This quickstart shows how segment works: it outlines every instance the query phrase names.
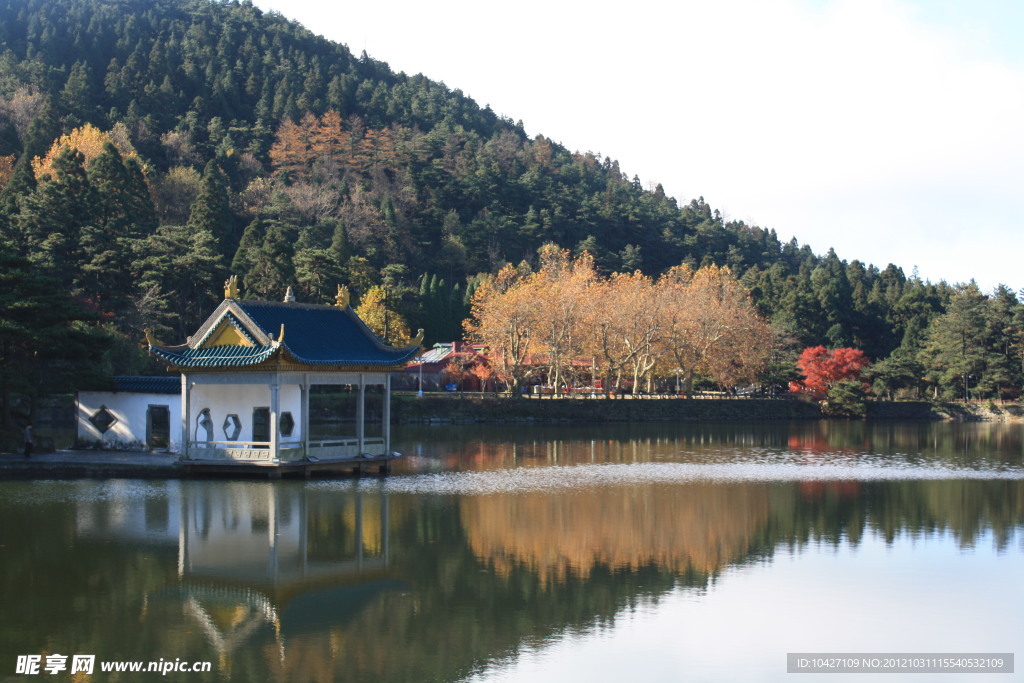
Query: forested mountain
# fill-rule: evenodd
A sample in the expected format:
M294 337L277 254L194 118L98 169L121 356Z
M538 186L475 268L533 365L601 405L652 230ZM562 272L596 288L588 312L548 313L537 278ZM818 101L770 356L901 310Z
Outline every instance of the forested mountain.
M244 296L279 297L290 283L303 301L331 301L337 283L348 283L358 297L371 293L428 333L427 342L458 338L472 288L506 263L536 263L538 248L549 243L592 256L600 273L642 271L656 276L679 264L727 266L749 288L758 307L794 352L808 345L857 346L875 361L891 358L890 387L923 386L921 360L931 322L958 296L978 295L987 315L986 364L999 363L1013 371L991 386L1020 385L1020 344L1008 339L1021 308L1012 291L986 296L923 281L891 265L883 269L778 239L774 231L723 219L702 197L680 206L660 185L652 189L623 174L614 160L568 150L545 136L527 137L521 124L499 117L460 92L422 77L393 73L385 63L352 52L252 3L202 0L0 0L0 223L6 280L40 282L68 297L68 334L104 336L108 352L92 366L102 372L146 372L148 360L138 349L144 327L180 342L214 306L229 272L241 275ZM31 288L20 286L4 292L4 390L28 384L57 386L71 375L43 356L67 354L60 342L42 347L31 317L17 312Z

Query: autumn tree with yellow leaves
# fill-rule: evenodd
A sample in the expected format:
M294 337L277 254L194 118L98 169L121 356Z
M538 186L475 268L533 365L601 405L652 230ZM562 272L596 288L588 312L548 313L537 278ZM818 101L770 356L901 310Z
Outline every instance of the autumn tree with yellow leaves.
M660 305L651 278L639 272L629 274L614 274L594 288L594 294L589 303L590 314L587 323L587 349L596 359L602 370L604 391L607 396L612 387L621 385L623 375L632 374L634 392L639 390L640 381L653 368L661 326Z
M496 361L502 375L506 377L513 396L518 396L533 369L527 363L528 356L541 348L535 339L539 317L539 308L533 290L529 285L529 273L506 264L495 277L485 280L474 293L471 304L471 317L465 321L464 326L468 337L487 345L492 361Z
M758 315L745 289L727 268L708 266L694 272L687 265L670 269L659 281L659 296L665 304L665 328L661 342L666 358L682 371L686 391L692 390L695 375L704 375L719 385L730 387L742 382L752 382L763 367L771 346L771 328Z
M585 351L588 311L588 300L597 278L592 259L587 253L573 261L568 251L549 243L540 249L541 268L528 278L525 286L528 295L533 297L536 305L535 341L548 369L548 378L556 393L564 386L574 359Z
M123 124L109 132L105 132L90 124L86 124L60 137L54 141L46 155L34 158L31 163L36 178L40 179L53 174L55 160L65 148L78 150L84 158L84 164L87 168L91 162L102 154L107 143L114 144L123 159L137 158L137 153L130 141Z
M387 344L399 347L408 346L414 342L407 323L402 315L393 308L385 287L379 286L373 286L363 295L355 312L371 331Z
M728 268L709 266L695 272L685 266L674 268L656 281L640 272L599 278L587 253L572 261L566 251L551 246L541 249L541 266L537 272L508 266L477 290L466 330L473 339L487 345L506 376L512 378L512 389L516 395L532 373L543 366L557 392L575 358L587 353L594 358L606 392L630 379L634 394L646 385L649 391L657 370L670 374L679 367L690 391L696 376L705 377L722 386L731 387L754 379L762 368L770 345L770 327L758 315L747 293Z

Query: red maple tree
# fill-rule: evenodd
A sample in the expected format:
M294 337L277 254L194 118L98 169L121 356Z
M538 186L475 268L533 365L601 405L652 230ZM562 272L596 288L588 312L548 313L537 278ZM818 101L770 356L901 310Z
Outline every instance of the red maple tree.
M791 383L790 390L811 393L817 396L824 396L838 381L859 380L863 370L868 364L868 359L862 351L852 348L842 348L831 350L823 346L807 347L801 354L797 362L798 367L805 377L803 381Z

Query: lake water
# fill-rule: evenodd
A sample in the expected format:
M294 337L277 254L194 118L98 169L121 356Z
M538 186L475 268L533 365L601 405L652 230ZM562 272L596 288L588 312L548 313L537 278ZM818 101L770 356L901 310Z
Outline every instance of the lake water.
M805 422L796 423L395 428L395 448L408 455L390 478L301 482L149 481L0 482L0 681L35 679L16 675L19 656L39 655L43 680L69 680L72 655L95 655L95 675L72 680L154 680L154 674L101 674L101 662L210 663L210 673L171 672L162 679L189 681L692 681L870 680L863 674L787 674L787 653L1017 653L1024 637L1024 424ZM1018 674L886 674L883 680L1023 680ZM67 669L51 677L43 668L51 655L68 656Z

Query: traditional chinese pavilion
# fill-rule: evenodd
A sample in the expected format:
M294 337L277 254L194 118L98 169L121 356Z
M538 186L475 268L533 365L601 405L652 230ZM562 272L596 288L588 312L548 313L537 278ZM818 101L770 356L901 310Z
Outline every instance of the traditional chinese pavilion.
M290 289L282 302L239 299L237 280L234 276L225 284L225 299L186 343L178 346L161 345L147 332L150 352L181 376L181 458L191 466L212 468L236 465L281 467L336 462L350 459L390 457L390 372L404 367L419 350L419 343L402 349L384 345L351 309L347 289L339 287L335 305L298 304ZM356 391L355 436L323 440L311 440L309 411L311 387L319 385L351 385ZM383 388L382 436L367 438L365 427L365 388L377 385Z

